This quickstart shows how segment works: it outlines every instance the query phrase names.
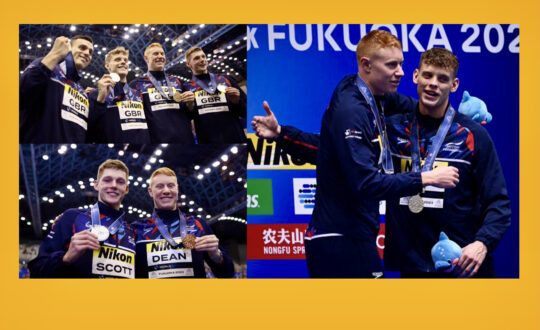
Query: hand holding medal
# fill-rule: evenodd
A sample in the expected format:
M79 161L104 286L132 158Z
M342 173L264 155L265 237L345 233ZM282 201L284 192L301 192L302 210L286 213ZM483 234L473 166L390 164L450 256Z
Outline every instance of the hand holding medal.
M177 102L184 102L188 106L189 110L192 110L194 106L195 102L194 103L195 98L194 93L190 91L188 91L181 93L177 90L174 95L173 97L176 103Z
M236 104L239 102L240 98L240 92L237 88L231 87L227 87L224 85L219 85L218 88L219 91L220 90L220 86L226 87L224 90L225 93L231 102Z
M191 103L195 101L195 96L193 92L191 91L187 91L180 94L181 97L181 101L187 103Z
M115 78L117 78L119 82L120 78L118 74L112 73L114 74L104 74L101 79L97 82L98 88L98 94L97 101L101 103L104 103L106 98L108 94L112 94L114 98L114 93L113 88L116 83Z
M87 230L85 230L72 235L68 250L63 257L63 262L69 264L73 263L80 258L83 253L87 250L99 250L100 246L97 235Z

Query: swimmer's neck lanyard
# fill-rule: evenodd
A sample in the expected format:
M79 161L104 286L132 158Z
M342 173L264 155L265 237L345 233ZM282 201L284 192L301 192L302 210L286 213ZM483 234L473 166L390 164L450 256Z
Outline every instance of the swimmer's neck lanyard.
M158 82L154 76L153 76L149 70L148 70L146 74L149 79L158 91L164 98L165 99L169 100L173 98L173 93L170 81L166 73L164 72L163 72L165 77L166 83L168 88L169 96L164 92L161 85L159 81Z
M124 89L124 94L126 98L126 101L130 101L133 100L134 96L133 91L129 87L127 83L122 83L124 84L123 91ZM112 103L116 97L116 96L114 93L114 88L112 88L109 90L110 94L109 92L107 103ZM117 83L120 84L120 83L121 82Z
M58 67L60 71L64 76L67 80L73 82L74 86L77 91L81 93L85 96L87 96L85 89L81 87L77 81L71 80L74 76L79 79L81 78L81 74L77 71L72 53L70 51L64 59L64 61L59 64Z
M200 86L206 91L210 94L214 94L216 90L217 86L217 77L214 73L209 73L210 79L210 80L209 84L200 79L195 75L192 76L192 79Z
M375 117L377 129L382 142L382 148L378 162L379 166L383 165L382 166L386 174L393 174L394 170L387 134L386 129L384 129L381 121L378 108L374 97L366 84L358 74L356 77L356 85L366 101L368 102L371 111L374 117Z
M127 83L124 83L123 90L126 100L127 101L133 100L134 98L134 96L133 91L129 87ZM108 101L112 102L115 98L114 88L111 88L109 96L110 96L110 99Z
M168 241L171 246L175 247L179 245L173 238L169 232L167 227L158 215L155 209L154 210L152 216L158 229L162 236L164 238ZM178 210L180 222L180 235L182 240L186 234L187 230L187 221L179 209Z
M417 114L413 112L413 119L411 133L411 148L412 168L412 172L423 172L430 171L432 168L437 155L455 116L455 111L450 104L445 115L432 142L427 149L426 159L423 167L421 166L420 153L420 148L419 146Z
M91 208L92 227L99 226L101 225L100 214L98 203L96 202ZM113 235L115 235L118 231L121 226L122 226L123 220L125 213L122 213L108 228L107 226L108 231Z

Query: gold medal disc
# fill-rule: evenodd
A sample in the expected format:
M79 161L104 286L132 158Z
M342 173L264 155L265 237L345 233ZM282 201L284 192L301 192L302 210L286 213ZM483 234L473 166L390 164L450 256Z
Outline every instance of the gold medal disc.
M177 91L176 90L173 96L174 101L177 102L181 102L182 98L181 93Z
M182 238L182 242L185 248L190 249L196 248L195 247L195 241L196 237L192 234L187 234Z

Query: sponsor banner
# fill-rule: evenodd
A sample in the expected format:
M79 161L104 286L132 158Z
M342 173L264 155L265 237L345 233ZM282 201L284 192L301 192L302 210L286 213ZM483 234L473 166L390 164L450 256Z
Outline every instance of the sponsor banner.
M307 214L311 215L315 204L316 182L316 178L293 178L294 205L295 214Z
M248 224L248 251L247 258L253 260L276 259L305 259L304 236L307 224Z
M248 215L273 215L274 211L273 206L273 200L272 179L247 179L247 211Z
M307 228L307 224L248 224L248 245L249 247L247 257L250 260L282 260L305 259L304 238L305 231ZM381 223L378 235L375 243L378 251L381 258L383 258L385 235L385 223Z
M131 252L118 248L106 246L101 246L99 250L93 251L92 266L92 274L101 275L112 277L134 278L135 254Z
M248 140L248 169L315 169L315 166L293 158L287 154L273 142L257 137L256 134L251 133L247 134Z

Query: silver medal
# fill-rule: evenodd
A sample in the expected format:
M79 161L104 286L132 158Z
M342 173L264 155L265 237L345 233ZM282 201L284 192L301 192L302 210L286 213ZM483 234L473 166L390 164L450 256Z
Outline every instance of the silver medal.
M423 210L424 206L424 202L421 196L420 195L416 195L409 198L408 204L409 210L413 213L419 213Z
M90 232L98 236L98 240L101 242L105 241L108 239L109 235L109 231L107 227L100 225L95 226L91 227Z
M110 73L110 76L111 78L115 83L120 81L120 76L116 73L112 72L114 73Z
M226 87L224 84L220 84L217 86L217 90L222 93L224 93L226 89L227 85Z

